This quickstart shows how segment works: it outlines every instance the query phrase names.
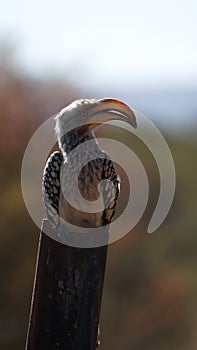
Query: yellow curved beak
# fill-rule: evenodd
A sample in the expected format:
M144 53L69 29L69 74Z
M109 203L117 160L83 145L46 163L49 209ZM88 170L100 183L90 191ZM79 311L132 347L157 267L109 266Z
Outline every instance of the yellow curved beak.
M130 124L132 127L137 128L136 117L133 111L128 105L121 101L116 99L109 98L106 98L98 100L98 104L91 109L91 115L89 119L90 123L96 123L100 124L111 120L121 120Z

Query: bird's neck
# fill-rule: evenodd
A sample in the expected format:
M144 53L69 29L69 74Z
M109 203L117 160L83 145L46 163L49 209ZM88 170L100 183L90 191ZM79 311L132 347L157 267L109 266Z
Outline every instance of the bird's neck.
M81 144L89 140L95 140L95 144L96 142L96 140L93 132L89 130L83 130L83 133L80 128L76 128L63 135L61 138L61 147L66 154L67 155L76 147Z

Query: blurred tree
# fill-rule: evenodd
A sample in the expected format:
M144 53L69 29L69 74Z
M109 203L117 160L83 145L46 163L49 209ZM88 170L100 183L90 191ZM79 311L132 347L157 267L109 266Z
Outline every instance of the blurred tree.
M74 88L58 81L42 80L35 80L18 70L12 59L13 53L10 47L4 48L0 55L0 146L1 169L0 171L1 189L0 205L1 215L1 229L0 238L1 242L0 265L1 282L0 289L0 349L22 349L25 341L33 280L35 264L38 234L38 229L31 220L25 207L22 196L20 185L20 172L21 164L24 152L29 139L33 133L42 122L77 97L77 93Z
M197 325L197 304L196 300L197 286L196 272L197 262L196 247L197 243L196 226L196 179L197 175L196 154L196 142L195 138L168 137L168 141L174 157L177 174L177 189L174 203L168 217L158 232L152 235L145 235L147 225L156 202L159 191L159 178L155 161L143 144L135 138L130 139L130 134L126 132L121 133L114 128L98 131L104 136L109 135L120 140L133 149L143 162L150 181L150 199L143 217L134 230L123 239L110 246L103 303L101 340L103 349L146 350L195 350L197 342L195 329ZM23 154L29 139L40 123L78 96L79 92L72 87L57 80L36 80L20 71L11 58L15 56L10 47L4 48L0 56L0 146L1 168L0 174L1 186L0 206L1 214L1 232L0 273L1 277L0 292L0 350L22 349L25 342L35 265L38 235L38 229L32 222L24 205L20 187L20 170ZM128 191L126 187L128 180L122 169L122 200L118 210L120 214L128 200Z

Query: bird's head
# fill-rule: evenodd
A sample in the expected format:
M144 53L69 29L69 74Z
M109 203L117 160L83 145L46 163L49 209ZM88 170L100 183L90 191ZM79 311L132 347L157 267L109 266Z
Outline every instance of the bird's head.
M65 141L65 137L69 138L73 130L77 131L77 136L91 134L94 129L99 126L108 121L113 120L119 120L124 121L128 123L135 128L137 127L136 118L134 113L130 107L121 101L116 99L108 98L102 99L85 99L77 100L73 102L61 110L56 117L56 131L60 147L62 146L63 140Z

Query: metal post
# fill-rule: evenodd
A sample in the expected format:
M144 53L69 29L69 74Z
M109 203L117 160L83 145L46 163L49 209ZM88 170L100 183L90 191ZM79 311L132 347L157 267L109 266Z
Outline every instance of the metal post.
M47 220L43 220L43 229L41 230L37 262L31 308L30 317L30 321L26 346L26 350L95 350L96 348L102 294L107 251L107 246L96 248L76 248L61 244L47 236L44 227L48 224Z

